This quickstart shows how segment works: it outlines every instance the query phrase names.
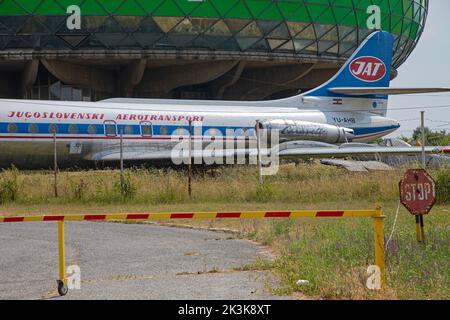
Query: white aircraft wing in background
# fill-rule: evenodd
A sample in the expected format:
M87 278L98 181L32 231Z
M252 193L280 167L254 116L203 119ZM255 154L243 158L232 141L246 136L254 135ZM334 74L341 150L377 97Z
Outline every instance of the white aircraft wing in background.
M333 93L338 94L356 96L379 95L395 95L416 94L429 93L450 92L450 88L406 88L384 87L340 87L336 88L329 88L328 90Z
M296 147L284 148L283 144L269 149L261 149L261 153L266 156L278 154L280 158L322 158L326 157L341 158L364 155L419 155L422 151L422 147L386 147L374 145L374 146L355 147L343 146L340 147L331 145L327 146L311 147ZM166 150L159 151L145 150L126 150L126 147L122 155L124 160L144 161L149 160L172 160L187 159L189 155ZM231 149L218 150L196 151L192 151L192 158L209 159L229 157L257 156L257 149L252 148L248 149L239 149L235 150ZM99 161L120 161L120 148L99 152L88 156L88 160ZM450 152L449 148L435 147L425 147L425 154L441 154Z
M280 158L320 158L327 157L342 158L354 156L369 155L419 155L422 151L422 147L385 147L375 146L373 147L335 148L322 147L314 148L297 148L282 150L279 152ZM439 154L444 152L443 148L433 147L425 147L425 154Z

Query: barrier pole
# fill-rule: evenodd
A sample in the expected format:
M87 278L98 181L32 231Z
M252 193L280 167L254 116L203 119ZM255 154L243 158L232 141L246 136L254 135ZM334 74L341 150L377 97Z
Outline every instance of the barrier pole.
M425 216L421 215L419 217L420 224L420 228L421 242L425 244L425 240L424 223L424 217Z
M417 214L415 217L416 221L416 234L417 240L420 244L423 240L422 239L422 232L420 222L420 218Z
M62 296L66 295L68 290L67 283L66 265L65 254L65 230L64 221L58 221L58 241L59 263L59 278L57 282L58 282L58 293Z
M380 271L381 281L381 287L385 289L386 281L385 266L384 243L384 222L385 216L380 208L374 218L375 243L375 264L379 267Z

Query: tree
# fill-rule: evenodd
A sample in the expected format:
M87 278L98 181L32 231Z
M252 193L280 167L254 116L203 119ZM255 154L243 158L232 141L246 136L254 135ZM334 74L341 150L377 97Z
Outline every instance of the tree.
M433 146L446 146L450 144L450 131L448 134L446 130L438 131L433 131L426 127L425 128L425 139L426 145ZM418 128L414 130L413 136L413 140L416 141L421 141L422 137L422 134L421 127L418 127Z

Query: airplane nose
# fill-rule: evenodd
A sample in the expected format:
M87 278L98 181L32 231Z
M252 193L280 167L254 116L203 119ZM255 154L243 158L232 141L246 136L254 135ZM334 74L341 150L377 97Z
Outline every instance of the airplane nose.
M397 129L401 127L401 125L399 121L397 120L392 119L388 119L388 121L393 128Z

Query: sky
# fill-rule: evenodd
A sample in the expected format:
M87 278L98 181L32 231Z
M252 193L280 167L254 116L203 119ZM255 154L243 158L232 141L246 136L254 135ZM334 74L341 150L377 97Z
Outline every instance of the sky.
M428 17L424 32L417 46L409 58L398 70L399 75L390 85L394 87L450 87L450 0L430 0ZM445 130L450 133L450 93L441 93L437 94L390 96L388 117L399 120L402 126L399 130L392 134L390 137L411 136L414 129L420 126L420 109L414 111L410 108L424 107L425 115L425 125L434 130ZM436 108L436 106L447 106L443 108Z

